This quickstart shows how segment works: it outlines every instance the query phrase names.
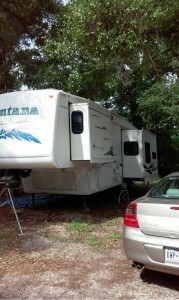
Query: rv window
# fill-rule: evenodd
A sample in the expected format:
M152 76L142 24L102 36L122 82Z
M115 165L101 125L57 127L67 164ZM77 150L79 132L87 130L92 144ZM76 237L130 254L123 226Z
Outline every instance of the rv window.
M81 111L73 111L71 115L72 133L73 132L75 134L81 134L83 131L83 112Z
M157 155L156 157L156 152L152 152L152 159L156 159Z
M134 156L139 154L139 151L138 142L131 141L133 142L124 142L124 154L127 156Z
M150 163L151 161L150 148L150 144L147 142L145 142L145 159L146 163Z

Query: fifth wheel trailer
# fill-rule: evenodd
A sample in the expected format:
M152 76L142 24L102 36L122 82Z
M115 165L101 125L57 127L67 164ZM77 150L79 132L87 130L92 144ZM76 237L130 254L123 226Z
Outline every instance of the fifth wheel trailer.
M139 130L124 118L113 112L90 100L75 96L60 90L50 89L45 90L19 91L0 95L0 170L18 170L24 174L28 169L27 175L22 177L22 184L24 192L33 193L88 195L114 187L123 185L126 181L133 180L143 180L145 183L157 177L157 160L156 137L155 135L145 130Z

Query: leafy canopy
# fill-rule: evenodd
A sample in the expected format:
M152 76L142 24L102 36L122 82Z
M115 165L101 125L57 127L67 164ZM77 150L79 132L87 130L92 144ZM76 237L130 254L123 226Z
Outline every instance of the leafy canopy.
M32 51L31 56L38 49L32 49L33 46L42 44L43 39L42 38L48 30L48 29L54 22L54 15L59 7L61 1L53 0L49 0L45 1L41 0L8 0L10 1L1 0L0 5L0 41L1 39L0 48L0 92L8 92L20 87L22 83L21 78L22 74L20 71L20 64L24 64L25 60L30 60L30 56L26 50L26 55L21 51L28 48ZM38 54L39 58L40 54Z

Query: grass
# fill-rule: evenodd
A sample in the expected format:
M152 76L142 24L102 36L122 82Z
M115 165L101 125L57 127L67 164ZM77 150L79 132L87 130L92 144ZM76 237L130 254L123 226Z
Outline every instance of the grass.
M6 240L10 237L11 234L9 230L5 230L5 231L0 233L0 242L2 242Z
M154 180L156 181L152 181L148 182L145 186L144 182L140 181L134 181L134 184L135 188L143 190L147 190L146 191L153 187L155 185L161 180L159 179Z
M90 246L97 246L101 245L101 243L99 239L95 236L94 236L90 237L90 238L86 240L86 243Z
M67 237L62 236L55 234L57 235L52 235L51 239L55 242L69 243L67 242L69 242L69 238Z
M73 242L77 242L81 241L81 240L78 234L74 232L72 234L71 232L71 237Z
M88 221L84 221L74 220L72 221L66 225L66 229L69 231L72 231L80 233L81 232L88 232L92 231L92 224Z
M144 182L140 181L134 181L133 189L129 191L129 193L132 198L132 199L136 199L146 194L152 187L158 183L160 179L157 179L157 180L149 182L145 185Z
M35 258L41 260L41 259L45 259L47 255L46 253L42 252L38 252L37 254L36 252Z
M48 233L48 237L55 242L65 244L76 243L85 244L91 247L96 247L103 250L109 247L111 247L111 243L118 241L122 235L121 229L122 223L122 218L115 215L109 219L104 218L99 222L93 221L92 217L84 216L79 216L79 218L74 218L67 221L67 223L64 223L65 231L56 231L56 228L51 229Z
M109 227L110 227L114 226L119 225L120 222L118 217L113 219L112 219L105 222L105 225Z
M116 241L121 238L121 233L120 232L117 232L113 233L109 233L106 235L107 239L109 239L113 241Z
M47 255L48 254L43 251L38 251L40 252L33 252L27 255L27 257L28 257L34 260L42 260L46 259Z
M71 239L71 241L76 242L85 243L90 246L95 247L93 246L104 247L104 245L106 245L107 240L114 241L116 241L120 239L122 234L120 231L120 218L116 217L109 220L105 220L98 226L92 223L88 220L71 220L66 226L66 230L71 233L71 238L69 238L69 243ZM102 234L102 236L95 235L96 232L100 232L101 229L103 233L104 233L104 226L106 227L106 231L110 227L114 229L113 232L108 233L104 234ZM94 235L90 236L90 234L91 233Z

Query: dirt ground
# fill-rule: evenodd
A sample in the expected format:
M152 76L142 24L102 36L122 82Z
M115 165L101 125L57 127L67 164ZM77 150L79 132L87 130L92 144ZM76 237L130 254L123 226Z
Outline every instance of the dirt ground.
M179 276L174 276L151 271L144 269L140 272L131 267L131 262L126 259L123 248L122 237L123 211L119 203L108 198L102 198L88 201L87 210L83 207L82 202L74 198L49 200L40 205L40 201L34 206L17 206L17 212L24 235L21 235L12 209L8 204L0 207L0 299L179 299Z

